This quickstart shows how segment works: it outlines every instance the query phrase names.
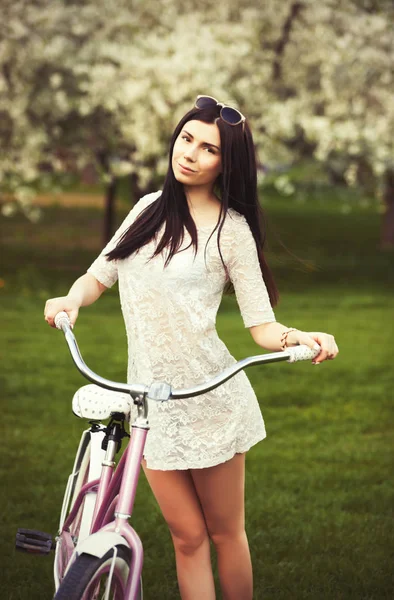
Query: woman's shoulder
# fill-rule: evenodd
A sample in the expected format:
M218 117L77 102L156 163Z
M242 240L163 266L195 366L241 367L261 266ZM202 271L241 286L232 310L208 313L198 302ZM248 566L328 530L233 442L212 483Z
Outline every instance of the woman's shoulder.
M162 195L162 190L147 194L141 197L135 204L128 214L126 218L127 223L130 224L141 214L143 210L158 199Z
M228 208L221 234L221 242L223 242L223 249L225 249L238 252L239 248L244 248L249 247L250 243L253 239L253 235L247 220L245 216L232 208Z
M145 208L151 204L155 201L161 196L163 190L159 190L145 195L139 199L138 203L137 201L137 206L141 208L141 209Z
M228 231L234 233L235 231L239 232L241 231L245 231L249 230L249 226L245 216L234 209L230 207L227 211L227 213L224 225Z
M237 211L233 208L229 207L227 212L227 216L229 220L235 223L245 222L246 220L245 216Z

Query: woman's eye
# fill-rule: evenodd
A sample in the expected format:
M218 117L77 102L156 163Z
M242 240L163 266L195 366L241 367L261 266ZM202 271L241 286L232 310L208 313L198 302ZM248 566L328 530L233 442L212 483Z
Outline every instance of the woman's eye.
M205 149L206 150L210 153L215 155L216 153L216 151L212 148L207 146ZM191 140L187 135L183 135L182 134L181 139L187 142L190 142Z

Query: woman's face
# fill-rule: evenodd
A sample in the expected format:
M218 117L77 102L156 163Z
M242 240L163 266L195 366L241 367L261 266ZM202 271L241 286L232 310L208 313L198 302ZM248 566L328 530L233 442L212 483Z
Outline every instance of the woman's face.
M178 181L188 186L196 186L213 185L216 179L221 172L221 162L220 133L216 124L211 124L196 120L191 120L185 124L174 145L172 159L172 166L175 177Z

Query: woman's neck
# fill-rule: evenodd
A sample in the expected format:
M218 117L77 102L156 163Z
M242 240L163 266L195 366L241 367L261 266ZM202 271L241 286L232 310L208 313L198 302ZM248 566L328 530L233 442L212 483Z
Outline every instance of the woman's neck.
M187 188L185 187L185 192L191 216L197 227L215 224L218 220L221 207L221 202L213 192L213 189L203 189L191 186Z
M184 186L184 189L190 211L194 210L199 211L212 210L212 208L220 206L220 201L214 193L212 188L202 188L194 186Z

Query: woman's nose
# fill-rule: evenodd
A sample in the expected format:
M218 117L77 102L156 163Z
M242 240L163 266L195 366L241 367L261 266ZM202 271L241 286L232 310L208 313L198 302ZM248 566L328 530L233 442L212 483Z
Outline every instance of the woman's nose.
M196 158L196 148L193 148L189 146L184 152L184 157L192 161L193 162L195 162Z

